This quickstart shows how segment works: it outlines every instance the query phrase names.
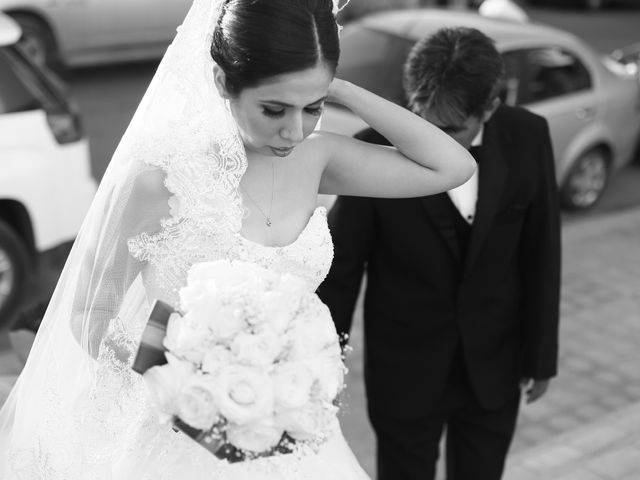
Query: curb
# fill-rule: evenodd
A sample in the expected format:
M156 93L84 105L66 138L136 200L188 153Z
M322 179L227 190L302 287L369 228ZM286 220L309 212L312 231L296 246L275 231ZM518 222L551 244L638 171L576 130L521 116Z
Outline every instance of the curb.
M563 243L569 243L590 237L600 235L606 235L622 227L627 228L632 225L637 224L640 230L640 207L634 207L620 211L603 213L583 220L578 220L572 221L562 227L562 237ZM640 245L640 236L639 238L639 247Z

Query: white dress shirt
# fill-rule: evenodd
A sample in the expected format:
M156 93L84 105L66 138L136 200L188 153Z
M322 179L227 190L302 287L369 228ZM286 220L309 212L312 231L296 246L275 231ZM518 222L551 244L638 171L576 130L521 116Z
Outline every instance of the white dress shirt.
M462 216L469 224L473 224L476 211L476 206L478 195L478 167L470 179L465 183L447 192L451 200ZM484 127L482 127L471 143L471 146L478 146L482 145L482 139Z

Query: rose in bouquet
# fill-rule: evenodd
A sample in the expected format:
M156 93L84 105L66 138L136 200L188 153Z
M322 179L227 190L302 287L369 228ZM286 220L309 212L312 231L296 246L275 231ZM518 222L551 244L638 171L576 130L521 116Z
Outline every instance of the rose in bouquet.
M307 291L302 279L288 274L281 275L248 262L222 260L194 265L189 272L187 285L180 292L180 312L165 311L166 333L159 335L158 322L150 321L137 360L144 358L144 345L161 342L161 359L135 369L141 372L161 415L216 454L232 460L289 451L295 445L319 445L325 440L332 427L337 408L334 401L343 386L344 367L337 334L328 309L315 294Z

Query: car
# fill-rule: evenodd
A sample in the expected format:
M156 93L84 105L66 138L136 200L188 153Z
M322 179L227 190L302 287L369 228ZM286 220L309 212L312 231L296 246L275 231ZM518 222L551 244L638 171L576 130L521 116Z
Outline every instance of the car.
M11 16L22 27L23 35L21 42L25 50L39 63L58 68L84 66L126 61L134 61L159 58L163 54L185 16L191 4L190 0L74 0L0 0L0 10Z
M624 66L630 74L640 75L640 41L615 50L611 53L611 57L616 61Z
M613 0L615 1L607 0L571 0L567 3L579 6L586 7L587 9L595 11L605 7L610 4L617 3L625 3L629 5L637 5L639 0ZM557 0L528 0L528 3L533 6L542 5L546 5L557 4Z
M410 9L373 14L345 26L341 33L341 56L337 76L366 88L398 104L405 104L402 83L402 67L409 51L416 41L446 26L464 26L476 28L494 39L505 61L507 74L501 97L506 104L522 106L545 117L549 122L556 163L556 170L562 203L567 209L584 210L593 206L601 197L612 171L630 162L633 158L640 134L640 83L634 70L609 56L600 56L578 38L564 31L543 25L515 23L482 17L474 13L431 9ZM352 135L367 125L345 108L329 104L323 116L322 129Z
M58 79L50 72L34 63L18 44L21 33L19 26L9 17L0 12L0 290L0 330L7 328L15 321L27 293L32 287L40 255L69 243L74 239L96 191L96 183L91 174L88 142L84 134L79 114L67 97Z

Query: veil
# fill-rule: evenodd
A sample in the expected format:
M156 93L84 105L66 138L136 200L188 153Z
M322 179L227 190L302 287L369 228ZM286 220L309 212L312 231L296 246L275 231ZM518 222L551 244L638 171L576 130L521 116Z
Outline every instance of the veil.
M145 285L149 276L154 276L166 291L151 291L151 295L176 303L176 286L180 285L188 267L206 254L208 259L223 256L235 233L240 230L243 211L237 189L246 165L244 148L232 117L214 87L210 52L211 36L224 4L223 0L195 0L148 88L109 165L61 275L23 371L0 412L0 478L7 480L17 478L116 478L106 474L114 460L118 446L126 443L126 436L138 421L128 413L127 392L137 390L128 367L153 299ZM185 245L182 239L187 231L193 236L206 236L215 251L204 252L196 245Z
M238 187L247 164L244 147L231 114L213 84L213 62L209 50L213 31L228 0L195 0L157 70L106 171L66 263L23 370L0 413L0 476L3 480L43 478L52 479L179 478L161 469L174 458L183 459L186 450L179 448L181 440L168 426L160 426L145 401L144 385L130 367L154 299L161 299L177 306L179 287L183 285L188 268L199 261L226 258L239 232L244 213ZM190 463L200 470L213 457L207 453ZM334 15L339 12L339 0L334 0Z

